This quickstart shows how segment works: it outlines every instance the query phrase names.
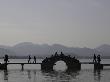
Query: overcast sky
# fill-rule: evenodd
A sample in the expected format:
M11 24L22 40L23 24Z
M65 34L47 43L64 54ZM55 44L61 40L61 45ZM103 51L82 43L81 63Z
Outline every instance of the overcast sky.
M87 47L94 48L102 44L110 44L110 0L0 0L0 44L7 45L13 45L17 43L24 42L31 42L41 44L45 43L52 44L56 43L61 44L68 46L79 47Z

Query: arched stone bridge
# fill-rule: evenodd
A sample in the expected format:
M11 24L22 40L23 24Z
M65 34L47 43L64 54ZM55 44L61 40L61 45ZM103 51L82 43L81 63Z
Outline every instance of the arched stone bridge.
M67 66L67 70L69 71L80 70L81 68L81 63L79 62L80 61L75 58L76 57L71 57L68 55L69 56L65 56L61 51L61 53L59 56L56 51L55 55L51 55L53 56L47 58L47 57L43 60L41 66L41 70L46 71L52 71L53 70L53 66L54 66L56 62L61 60L65 62Z

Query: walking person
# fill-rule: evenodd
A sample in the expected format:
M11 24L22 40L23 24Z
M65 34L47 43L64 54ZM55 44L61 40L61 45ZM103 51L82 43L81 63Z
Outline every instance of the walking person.
M96 57L97 58L95 54L94 53L93 59L93 63L97 63Z
M34 56L34 60L33 63L36 63L36 56Z
M55 56L58 56L58 54L59 53L55 52Z
M31 63L31 56L29 54L28 59L28 63Z
M100 55L99 56L98 54L97 59L98 64L100 64L101 60Z
M9 58L7 54L6 54L4 58L4 63L6 63L10 61L8 60Z

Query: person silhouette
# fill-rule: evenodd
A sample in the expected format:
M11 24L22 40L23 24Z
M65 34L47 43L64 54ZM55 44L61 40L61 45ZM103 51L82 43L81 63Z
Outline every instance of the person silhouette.
M93 58L93 62L96 63L97 62L96 59L96 55L94 54Z
M60 56L63 57L64 55L62 51Z
M97 57L97 61L99 65L101 60L100 56L99 54Z
M55 56L58 56L58 54L59 53L55 52Z
M9 58L7 54L5 54L4 61L6 63L10 61L8 60Z
M31 63L31 56L29 54L28 59L28 63Z
M34 60L33 63L36 63L36 56L34 56Z

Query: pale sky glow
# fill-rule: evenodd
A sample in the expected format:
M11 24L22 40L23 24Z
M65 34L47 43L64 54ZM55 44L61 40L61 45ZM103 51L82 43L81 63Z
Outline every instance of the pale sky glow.
M68 46L79 47L87 47L94 48L102 44L110 44L110 0L0 0L0 44L7 45L12 45L21 42L26 42L41 43L41 44L45 43L52 44L56 43L61 44Z

